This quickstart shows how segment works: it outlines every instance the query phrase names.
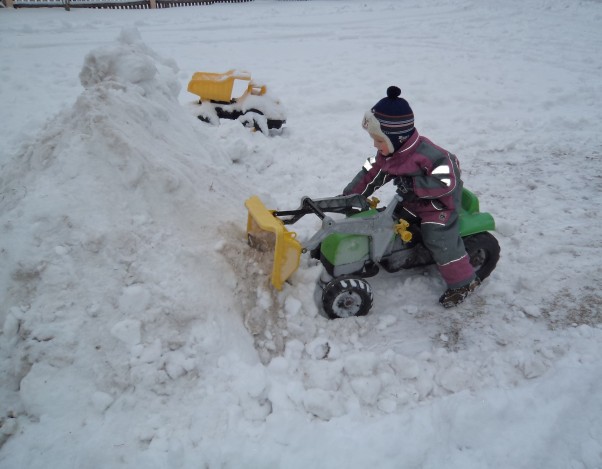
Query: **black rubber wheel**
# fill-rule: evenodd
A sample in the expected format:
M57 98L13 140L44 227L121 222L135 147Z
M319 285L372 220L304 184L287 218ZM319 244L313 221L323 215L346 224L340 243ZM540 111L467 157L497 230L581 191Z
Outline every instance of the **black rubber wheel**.
M363 316L367 314L372 306L373 302L373 297L372 290L368 282L361 278L346 276L334 279L325 286L322 296L322 301L325 312L330 319L345 318L356 316Z
M268 119L267 121L268 129L274 129L278 130L281 129L283 125L286 121L284 120L272 119Z
M495 268L500 256L500 247L496 238L490 232L483 232L463 238L464 244L471 263L475 270L475 273L480 280L487 278Z

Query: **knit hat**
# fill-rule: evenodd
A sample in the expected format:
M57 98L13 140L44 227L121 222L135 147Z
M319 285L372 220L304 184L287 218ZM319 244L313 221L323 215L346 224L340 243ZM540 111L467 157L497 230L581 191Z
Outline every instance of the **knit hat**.
M408 139L412 134L414 130L414 115L410 106L406 100L400 97L401 91L397 86L390 86L387 90L387 96L374 105L372 109L365 114L362 125L369 133L377 136L384 137L391 153L400 148L404 141Z

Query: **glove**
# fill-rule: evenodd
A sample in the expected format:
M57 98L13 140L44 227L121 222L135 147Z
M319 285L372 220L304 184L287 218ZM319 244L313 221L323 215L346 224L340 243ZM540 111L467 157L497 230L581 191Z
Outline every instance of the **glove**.
M394 179L394 183L397 187L397 193L406 201L413 201L417 199L416 195L413 188L413 181L412 177L408 176L399 176Z

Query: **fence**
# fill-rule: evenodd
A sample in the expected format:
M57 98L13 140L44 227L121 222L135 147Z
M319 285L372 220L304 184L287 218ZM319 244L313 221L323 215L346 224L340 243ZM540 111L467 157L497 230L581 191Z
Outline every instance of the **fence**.
M19 8L48 8L57 7L69 10L72 8L97 8L120 9L136 9L165 8L181 6L209 5L219 3L244 3L254 1L252 0L0 0L0 7Z

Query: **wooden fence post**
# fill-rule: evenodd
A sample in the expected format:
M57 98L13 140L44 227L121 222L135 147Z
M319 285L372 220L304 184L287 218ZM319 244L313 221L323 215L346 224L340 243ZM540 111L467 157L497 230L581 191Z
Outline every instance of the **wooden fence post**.
M157 3L156 5L156 0L149 0L150 8L152 9L156 9Z
M6 0L6 3L5 4L7 8L13 8L13 0Z

